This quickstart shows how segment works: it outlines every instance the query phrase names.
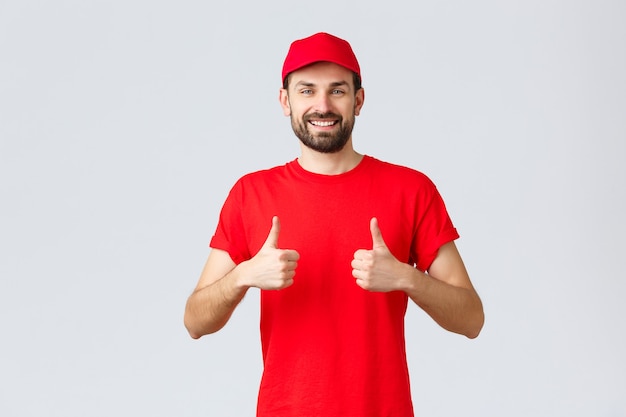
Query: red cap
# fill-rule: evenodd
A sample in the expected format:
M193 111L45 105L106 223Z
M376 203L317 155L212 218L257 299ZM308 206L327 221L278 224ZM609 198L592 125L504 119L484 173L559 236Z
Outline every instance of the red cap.
M294 41L291 45L283 65L282 74L282 79L283 83L289 73L316 62L324 61L334 63L344 67L352 71L361 77L359 64L350 44L346 41L335 36L325 33L318 33L309 37Z

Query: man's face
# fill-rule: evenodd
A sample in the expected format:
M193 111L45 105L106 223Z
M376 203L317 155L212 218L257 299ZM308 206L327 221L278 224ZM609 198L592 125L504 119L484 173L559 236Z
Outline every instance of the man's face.
M321 62L307 66L290 74L288 90L281 89L280 98L284 114L290 116L294 132L304 145L313 150L323 153L333 153L341 151L351 138L355 118L360 112L363 102L364 94L361 88L355 95L352 71L343 67L329 62Z

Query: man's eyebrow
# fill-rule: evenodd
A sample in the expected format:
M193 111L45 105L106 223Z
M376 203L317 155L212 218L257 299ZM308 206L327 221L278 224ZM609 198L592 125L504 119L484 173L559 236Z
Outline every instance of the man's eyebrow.
M300 81L295 84L295 87L301 86L306 87L314 87L317 85L313 82L307 81ZM350 84L346 81L337 81L330 83L331 88L332 87L336 87L348 85Z
M308 87L313 87L316 85L312 82L302 81L300 81L295 84L295 87L301 86Z

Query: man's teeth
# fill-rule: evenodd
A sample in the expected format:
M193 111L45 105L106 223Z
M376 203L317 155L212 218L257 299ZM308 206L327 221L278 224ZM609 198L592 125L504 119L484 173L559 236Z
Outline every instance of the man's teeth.
M311 121L311 124L322 127L326 127L331 126L335 124L335 121Z

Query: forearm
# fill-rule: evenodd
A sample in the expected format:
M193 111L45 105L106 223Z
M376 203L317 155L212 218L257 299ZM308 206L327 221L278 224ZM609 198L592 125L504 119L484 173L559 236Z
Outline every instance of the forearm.
M407 282L405 290L409 297L442 327L447 330L473 338L477 337L484 323L484 315L482 303L478 295L474 289L451 285L410 266L406 265L405 273Z
M185 325L192 338L197 339L204 335L213 333L218 331L227 323L236 307L240 303L247 291L248 287L240 284L239 273L238 268L236 268L222 278L205 287L196 289L189 297L186 306L184 320Z
M272 225L266 241L254 257L237 265L232 260L227 252L219 249L213 250L210 254L196 289L188 299L185 311L184 323L191 337L196 339L206 334L214 333L222 328L227 322L249 288L254 287L264 290L279 290L292 285L299 256L296 250L278 249L278 238L280 230L280 220L275 216L272 220Z

